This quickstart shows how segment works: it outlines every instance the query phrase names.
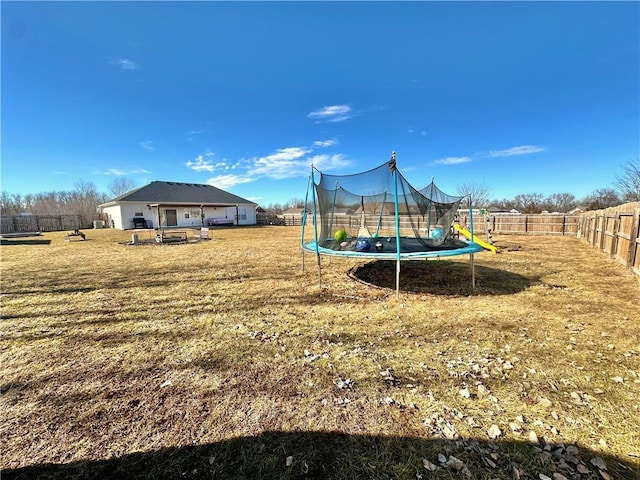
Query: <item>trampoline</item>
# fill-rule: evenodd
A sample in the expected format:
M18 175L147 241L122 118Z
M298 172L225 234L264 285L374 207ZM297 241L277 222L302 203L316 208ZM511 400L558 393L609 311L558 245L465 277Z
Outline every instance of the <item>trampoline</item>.
M393 151L390 160L368 171L349 175L333 175L321 172L312 166L305 198L305 205L309 204L310 189L312 210L313 240L305 242L306 208L303 214L301 241L304 268L304 253L313 253L317 256L319 286L321 287L321 256L350 257L354 258L396 260L396 296L399 296L401 261L456 256L470 254L471 280L475 286L473 255L484 249L477 243L460 239L453 226L460 205L467 196L454 196L445 193L436 186L433 179L425 188L417 189L411 185L396 167L396 155ZM471 236L473 240L472 201L468 199Z

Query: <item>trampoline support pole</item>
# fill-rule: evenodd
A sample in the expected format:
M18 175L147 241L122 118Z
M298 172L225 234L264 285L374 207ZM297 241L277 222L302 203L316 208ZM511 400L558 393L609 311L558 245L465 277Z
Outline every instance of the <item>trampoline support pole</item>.
M471 276L471 280L472 290L475 290L476 283L475 278L475 271L474 258L474 254L470 254L470 260Z
M307 215L307 206L309 189L311 184L311 175L308 178L307 191L306 189L305 199L303 207L302 217L301 236L300 243L302 258L302 272L306 271L305 270L305 258L303 244L304 246L304 238L305 230Z
M317 218L317 213L316 196L315 189L312 197L313 203L313 218L314 234L315 246L318 268L318 276L319 288L322 289L321 280L321 261L320 257L318 241ZM315 183L313 171L313 165L312 165L310 181L315 187Z
M392 169L394 184L394 210L395 218L397 259L396 260L396 299L399 299L400 275L401 253L399 212L398 199L397 171L396 166L396 153L394 150L389 164L392 165Z
M473 212L472 195L470 191L468 194L469 211L470 227L471 238L470 239L471 242L475 242L473 220ZM474 255L470 253L470 261L472 281L472 290L476 291L475 290L476 283L475 280L475 274Z

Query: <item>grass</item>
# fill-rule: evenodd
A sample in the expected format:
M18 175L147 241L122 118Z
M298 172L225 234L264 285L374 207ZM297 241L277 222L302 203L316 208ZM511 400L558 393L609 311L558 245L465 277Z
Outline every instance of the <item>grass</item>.
M468 256L445 261L413 261L402 264L400 299L394 298L395 263L324 258L320 290L315 256L306 255L303 272L298 227L258 227L213 229L211 241L182 245L125 245L132 232L89 230L85 242L64 242L64 232L45 234L38 242L1 245L2 296L0 464L4 478L545 478L640 478L640 344L638 332L640 293L639 278L576 238L504 236L495 241L501 253L475 255L477 289L471 290Z

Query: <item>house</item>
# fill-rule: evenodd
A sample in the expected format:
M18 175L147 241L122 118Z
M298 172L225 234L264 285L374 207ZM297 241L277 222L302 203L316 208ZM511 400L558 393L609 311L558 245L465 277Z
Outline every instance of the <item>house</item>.
M302 220L308 218L305 216L310 216L312 212L305 208L301 206L302 207L295 207L289 208L284 210L282 214L282 218L285 225L302 225Z
M176 182L154 181L149 184L129 192L98 206L109 226L123 230L135 228L196 227L228 224L229 225L255 225L257 204L245 199L210 185Z

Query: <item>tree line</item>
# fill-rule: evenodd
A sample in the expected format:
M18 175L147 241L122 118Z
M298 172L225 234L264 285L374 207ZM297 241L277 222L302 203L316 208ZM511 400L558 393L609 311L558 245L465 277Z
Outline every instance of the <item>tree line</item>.
M1 214L8 216L29 213L35 215L78 215L89 217L96 216L98 205L102 204L135 188L135 182L123 177L119 177L108 186L111 195L99 192L95 184L84 180L77 181L74 185L74 189L70 191L55 191L30 194L10 194L4 191L0 195Z
M580 199L569 193L556 193L547 196L537 193L520 194L511 199L496 199L491 197L491 190L486 184L473 182L460 184L456 192L461 196L469 194L473 206L477 208L495 207L507 211L514 209L522 213L536 214L544 211L566 213L578 207L584 210L596 210L619 205L626 202L640 201L640 159L626 163L623 173L615 179L613 188L598 189ZM134 181L125 177L118 177L108 185L109 194L99 192L94 183L83 180L76 182L72 191L47 192L32 194L10 194L3 191L0 198L1 215L18 215L26 212L36 215L75 215L92 216L97 214L97 206L132 190L137 187ZM303 199L293 198L286 203L271 203L263 207L267 214L279 215L289 208L301 208L304 204Z

